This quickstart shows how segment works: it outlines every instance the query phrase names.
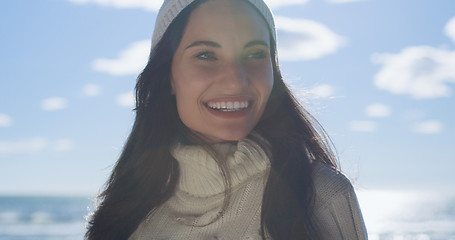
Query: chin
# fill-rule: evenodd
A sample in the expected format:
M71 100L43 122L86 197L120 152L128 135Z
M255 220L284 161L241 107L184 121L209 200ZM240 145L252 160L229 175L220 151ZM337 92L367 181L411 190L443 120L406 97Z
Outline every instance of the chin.
M251 131L252 130L244 131L232 131L226 130L225 132L221 132L217 134L208 134L200 133L199 135L208 142L216 143L225 142L240 141L238 140L244 139L248 136Z
M222 141L238 141L244 139L250 134L251 130L243 131L228 131L228 132L224 134L220 134L218 138L219 139Z

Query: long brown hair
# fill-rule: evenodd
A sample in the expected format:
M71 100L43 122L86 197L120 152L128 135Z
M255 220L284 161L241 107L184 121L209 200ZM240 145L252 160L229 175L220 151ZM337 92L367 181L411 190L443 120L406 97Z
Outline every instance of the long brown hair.
M103 192L98 196L99 204L89 223L88 231L85 236L87 240L112 239L127 239L150 212L168 200L174 192L179 175L178 162L170 155L169 148L176 138L193 141L194 137L180 120L177 112L175 98L171 93L170 78L172 59L182 37L188 19L192 11L205 1L196 1L183 10L171 24L161 39L152 49L147 66L139 76L136 86L136 118L130 135L107 183ZM263 115L254 130L269 143L270 150L271 169L265 189L262 204L261 231L264 239L268 234L274 240L286 239L317 239L318 234L311 219L314 194L311 162L319 161L335 168L335 159L323 130L317 122L296 100L284 82L279 69L276 57L276 44L271 37L271 53L274 71L274 83L272 92Z

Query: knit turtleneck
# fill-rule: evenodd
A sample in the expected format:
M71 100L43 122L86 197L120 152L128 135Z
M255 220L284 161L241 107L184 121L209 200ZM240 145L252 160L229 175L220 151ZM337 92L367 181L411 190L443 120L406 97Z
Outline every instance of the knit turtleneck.
M205 148L195 145L189 145L177 144L171 148L171 155L178 161L180 169L180 177L178 186L178 190L196 197L205 197L214 196L218 194L224 194L225 188L224 178L218 164L212 155L207 152ZM211 146L218 154L222 158L218 161L225 161L226 166L231 178L231 186L234 190L240 184L244 183L250 178L258 174L262 174L269 164L269 159L261 148L251 140L246 139L240 141L236 144L232 143L227 143L215 144Z
M161 206L150 214L146 220L142 222L130 239L260 239L260 213L263 193L267 178L270 162L266 154L258 144L251 140L245 139L234 143L224 143L216 144L209 146L217 152L218 161L223 161L229 173L231 186L229 190L229 203L222 213L225 197L225 181L219 166L213 155L204 147L196 145L186 145L179 143L171 147L170 152L177 161L180 169L180 176L175 194Z
M215 240L240 239L261 240L260 228L261 224L261 211L262 199L270 165L269 160L260 146L251 140L241 140L237 144L231 143L216 144L211 146L216 151L220 161L224 161L231 178L231 185L229 199L229 203L222 213L225 197L225 188L224 179L215 160L204 147L192 145L175 144L171 149L171 154L178 162L180 169L180 177L174 195L158 208L153 210L130 237L129 240L149 240L153 239L180 240ZM315 191L315 203L313 220L321 235L319 239L324 240L340 239L359 240L367 239L366 230L355 194L352 186L346 177L330 167L322 163L314 163L313 176Z

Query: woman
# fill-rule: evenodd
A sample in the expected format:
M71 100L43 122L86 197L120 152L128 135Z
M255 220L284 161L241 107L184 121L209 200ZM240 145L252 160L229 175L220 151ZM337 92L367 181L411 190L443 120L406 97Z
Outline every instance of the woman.
M294 98L284 83L277 64L275 28L271 12L262 0L166 0L158 14L149 62L139 77L136 88L137 92L136 118L133 129L100 199L100 203L90 222L86 239L332 239L367 239L366 232L354 191L349 181L336 170L335 158L324 135L319 135L314 127L318 125Z

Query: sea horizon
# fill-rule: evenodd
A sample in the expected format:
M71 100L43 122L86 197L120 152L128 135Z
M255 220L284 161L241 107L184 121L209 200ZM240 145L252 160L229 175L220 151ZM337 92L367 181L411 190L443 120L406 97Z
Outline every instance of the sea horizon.
M380 189L370 190L362 189L357 191L358 198L367 228L370 240L455 240L455 191L447 190L414 190ZM95 194L60 194L12 194L0 194L0 240L71 240L82 239L86 229L86 218L94 210Z

